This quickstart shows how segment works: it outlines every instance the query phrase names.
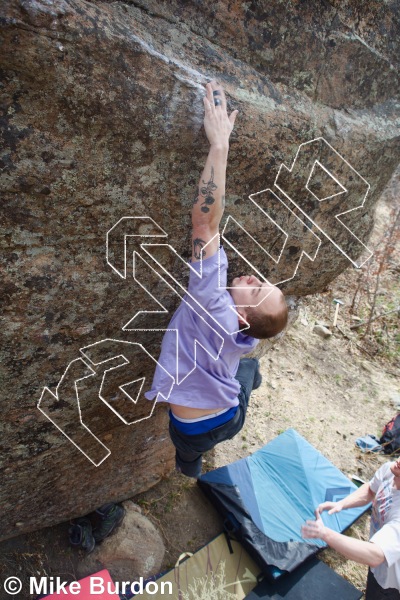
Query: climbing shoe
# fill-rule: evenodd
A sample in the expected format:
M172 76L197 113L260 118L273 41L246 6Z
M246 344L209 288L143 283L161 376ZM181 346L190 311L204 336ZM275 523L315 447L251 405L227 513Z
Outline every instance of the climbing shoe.
M120 505L112 503L108 503L99 508L90 515L91 520L93 524L93 535L96 542L100 542L105 538L110 535L113 530L120 524L124 517L125 513L125 509Z
M95 540L92 531L92 526L90 520L86 518L79 518L71 521L71 525L69 529L69 540L71 545L76 547L80 547L88 553L92 552L95 546Z

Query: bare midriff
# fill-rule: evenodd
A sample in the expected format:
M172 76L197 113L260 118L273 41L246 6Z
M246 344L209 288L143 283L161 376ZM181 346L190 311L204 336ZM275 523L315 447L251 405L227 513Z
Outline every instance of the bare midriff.
M173 414L180 418L189 419L194 419L199 418L206 415L213 414L221 410L217 408L212 409L208 409L194 408L180 405L170 404L170 408Z

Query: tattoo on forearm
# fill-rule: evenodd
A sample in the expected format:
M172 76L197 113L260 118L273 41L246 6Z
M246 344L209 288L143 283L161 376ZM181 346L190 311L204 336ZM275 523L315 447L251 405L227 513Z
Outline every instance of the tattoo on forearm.
M215 168L211 167L211 177L208 182L202 181L206 185L200 188L200 194L204 197L204 201L201 205L201 211L205 213L209 212L209 206L213 204L215 200L213 196L213 192L217 189L217 185L214 182L214 169Z
M206 254L205 250L202 253L202 251L206 243L205 241L199 238L195 238L193 241L193 256L198 260L200 260L203 254L203 258Z
M222 195L221 198L221 204L223 210L225 207L225 195Z

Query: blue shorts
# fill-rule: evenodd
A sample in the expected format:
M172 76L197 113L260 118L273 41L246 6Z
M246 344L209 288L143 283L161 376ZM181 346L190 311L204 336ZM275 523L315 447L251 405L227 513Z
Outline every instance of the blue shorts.
M216 416L208 415L197 420L190 420L186 419L182 420L178 418L169 410L169 415L170 419L178 430L188 435L192 435L200 433L205 433L231 420L237 412L238 406L235 406L221 412L214 415Z

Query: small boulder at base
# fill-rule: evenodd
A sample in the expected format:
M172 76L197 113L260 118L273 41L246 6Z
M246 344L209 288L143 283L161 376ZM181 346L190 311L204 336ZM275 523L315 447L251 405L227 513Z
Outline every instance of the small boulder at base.
M164 557L165 549L161 535L149 519L143 515L140 508L131 501L127 501L123 503L126 513L122 522L113 533L99 544L94 551L82 560L78 567L79 577L85 577L102 569L106 568L115 582L124 581L133 581L140 576L145 577L159 572Z

